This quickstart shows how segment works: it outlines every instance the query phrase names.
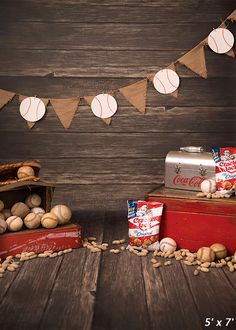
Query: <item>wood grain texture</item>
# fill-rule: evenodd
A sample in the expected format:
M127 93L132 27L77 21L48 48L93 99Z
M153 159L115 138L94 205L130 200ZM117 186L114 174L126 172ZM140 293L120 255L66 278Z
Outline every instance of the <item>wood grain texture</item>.
M185 24L183 23L175 24L174 30L170 23L152 24L138 24L135 22L129 25L121 23L117 25L113 23L100 24L92 23L88 24L78 23L72 23L68 24L62 23L34 22L24 22L24 25L19 22L7 26L7 34L3 31L4 23L0 25L0 40L6 48L23 49L82 49L91 50L95 49L112 50L144 50L144 49L156 51L161 50L189 50L195 46L201 41L206 38L213 27L211 22L202 22L200 26L198 23ZM22 36L20 43L16 37L16 35ZM220 22L215 25L216 29L220 24ZM232 32L236 28L232 25ZM176 36L181 36L181 38L176 38ZM198 33L194 33L197 29Z
M165 22L167 17L171 17L176 22L218 22L220 18L226 17L234 9L235 5L233 0L222 1L214 2L214 11L208 11L208 6L209 2L202 2L200 7L198 2L194 1L188 1L187 6L185 1L178 1L179 7L171 1L139 1L138 3L134 1L104 1L100 2L96 1L68 1L64 2L60 1L41 1L40 4L36 1L25 1L14 0L10 3L6 0L1 0L2 12L2 16L8 20L26 22L24 21L39 22L45 21L56 22L79 22L90 23L94 22L101 23L128 23L133 22L144 23L156 23ZM17 10L20 4L21 11ZM195 11L193 16L193 9Z
M146 301L142 271L141 259L132 255L127 251L118 254L114 254L107 252L102 255L101 266L101 271L98 284L94 317L92 329L104 330L109 329L119 330L124 329L149 329L149 324L147 316L147 310ZM113 239L127 238L127 222L125 213L106 213L106 219L104 231L104 241L110 243Z
M52 259L51 258L44 261L44 265L42 268L42 261L39 259L35 259L25 263L19 271L16 282L15 280L11 286L11 289L1 302L1 306L0 323L1 329L24 329L28 330L30 329L35 330L39 323L47 304L48 294L51 290L54 284L55 279L62 260L62 258ZM6 315L17 315L17 317L6 317ZM50 272L46 271L50 268ZM27 294L27 300L26 297L26 292Z
M187 285L181 285L185 283L185 278L180 263L174 260L171 260L172 264L169 266L162 266L166 259L160 258L157 260L163 264L159 269L152 267L151 258L151 254L146 258L142 258L143 275L145 286L148 309L151 326L150 329L164 329L182 329L197 330L201 328L200 318L194 302L192 298L192 294ZM182 290L181 299L179 299L179 284ZM167 315L171 315L171 317L167 317Z
M180 50L174 50L153 52L152 50L142 50L138 51L128 50L93 50L88 56L88 50L61 50L15 49L13 53L12 48L7 48L0 55L0 60L2 64L0 67L0 76L42 76L51 75L55 77L98 77L142 78L153 72L157 72L185 54L186 51ZM208 77L235 77L236 73L234 60L225 55L218 56L206 47L205 51L208 73ZM177 68L178 74L182 77L190 77L194 74L182 65L178 63ZM17 63L14 59L17 58Z
M205 48L209 79L203 80L181 65L176 66L181 79L178 99L158 94L150 81L147 98L147 111L144 116L135 109L117 92L116 97L120 107L109 128L93 114L83 99L70 128L66 133L50 105L45 117L30 132L25 121L19 116L19 105L16 99L0 111L0 128L1 162L13 160L37 159L41 161L43 166L42 174L44 179L50 182L59 184L56 195L63 203L63 193L71 197L75 209L90 209L91 204L98 209L102 206L114 209L119 207L126 208L126 198L137 196L141 198L159 183L163 182L164 166L164 158L169 150L176 150L184 144L203 145L208 148L212 145L232 145L236 139L233 124L235 117L235 60L223 55L217 55ZM217 1L172 0L144 1L125 0L115 1L57 1L14 0L10 1L2 0L0 6L0 42L2 49L0 53L0 87L25 95L42 97L63 98L96 94L126 86L170 64L201 40L226 16L234 9L235 4L233 0ZM230 24L230 29L235 33L235 24Z
M96 292L97 288L97 281L100 265L101 253L92 253L88 250L83 248L84 249L79 249L70 254L64 256L57 279L56 280L50 298L40 325L40 329L72 329L82 329L86 330L91 328L93 316ZM90 214L78 214L78 222L82 224L86 227L86 235L96 237L98 241L102 241L104 224L104 211L90 211Z

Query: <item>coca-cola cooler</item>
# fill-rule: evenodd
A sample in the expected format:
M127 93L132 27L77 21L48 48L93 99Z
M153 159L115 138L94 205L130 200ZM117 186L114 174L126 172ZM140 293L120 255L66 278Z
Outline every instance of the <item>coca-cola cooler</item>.
M203 147L198 147L188 146L186 147L181 147L179 151L171 151L167 154L165 162L165 187L170 188L189 190L200 191L200 186L202 181L206 179L215 179L215 163L212 154L204 151Z

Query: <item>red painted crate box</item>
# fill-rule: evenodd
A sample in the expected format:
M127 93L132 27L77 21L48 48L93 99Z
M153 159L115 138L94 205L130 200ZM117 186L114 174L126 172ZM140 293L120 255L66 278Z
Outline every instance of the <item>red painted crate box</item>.
M33 251L37 253L47 250L62 250L68 248L78 248L82 246L82 227L76 224L68 224L63 226L59 226L53 229L40 228L33 230L27 229L25 228L18 232L6 232L0 236L0 258L4 259L7 255L15 255L25 251ZM10 208L14 203L22 201L23 202L28 195L32 193L35 193L41 196L42 200L42 207L48 212L50 211L54 187L42 182L27 181L25 182L18 182L13 184L0 187L0 200L3 200L5 207Z
M221 243L225 245L230 253L234 253L236 250L236 197L232 197L228 199L215 199L197 198L195 192L187 191L183 191L172 189L167 189L162 186L146 195L146 200L151 201L159 201L164 203L164 208L162 221L160 231L160 239L164 237L170 237L176 240L179 248L186 248L192 251L194 251L203 246L209 246L214 243Z

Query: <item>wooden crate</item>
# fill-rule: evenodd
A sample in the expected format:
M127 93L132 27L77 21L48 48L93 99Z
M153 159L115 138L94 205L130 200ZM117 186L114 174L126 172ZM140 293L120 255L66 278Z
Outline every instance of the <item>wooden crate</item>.
M14 255L26 251L34 251L38 253L47 250L60 250L68 248L78 248L82 246L82 230L80 226L75 224L68 224L63 226L59 226L53 229L37 228L39 229L32 230L24 228L18 232L6 232L0 236L0 258L4 259L8 255ZM41 196L42 200L41 206L48 212L51 208L54 187L42 182L27 181L23 182L20 182L13 184L0 187L0 200L4 200L5 208L10 208L15 202L24 202L25 198L31 193L35 193Z
M146 200L151 201L159 201L164 203L164 209L160 231L160 239L164 237L170 237L176 240L179 248L186 248L194 251L203 246L209 246L214 243L221 243L225 245L230 253L234 253L236 250L236 197L232 197L229 199L213 199L209 200L205 198L197 198L195 192L177 190L173 189L168 189L161 186L146 195Z
M74 224L68 224L63 226L59 226L53 229L49 229L41 228L33 230L28 229L13 233L6 233L0 236L0 258L4 259L5 258L10 255L14 255L19 254L22 252L28 252L33 251L39 253L48 250L55 250L53 251L63 250L69 248L78 248L82 246L82 229L80 225Z
M43 182L25 181L23 182L18 182L16 183L3 186L0 187L0 200L4 201L5 208L11 208L12 205L17 202L24 202L26 197L30 194L35 193L39 195L42 199L42 203L41 205L46 211L47 213L51 208L52 198L55 187L47 184Z

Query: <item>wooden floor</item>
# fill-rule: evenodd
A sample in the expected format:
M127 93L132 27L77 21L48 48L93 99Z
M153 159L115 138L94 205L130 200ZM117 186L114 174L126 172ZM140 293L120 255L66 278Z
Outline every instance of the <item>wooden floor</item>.
M236 329L236 273L229 273L228 269L213 269L207 274L202 273L198 276L193 276L193 268L174 261L170 266L153 269L150 262L151 256L141 258L130 254L126 250L119 255L115 255L108 252L92 254L85 248L76 250L69 254L53 259L36 259L26 262L18 272L8 273L0 282L0 329L22 329L66 330L75 329L113 330L176 329ZM85 228L85 235L95 235L99 240L110 243L112 239L127 237L127 225L126 214L101 211L78 214L77 219ZM208 317L211 324L208 328L204 325Z

